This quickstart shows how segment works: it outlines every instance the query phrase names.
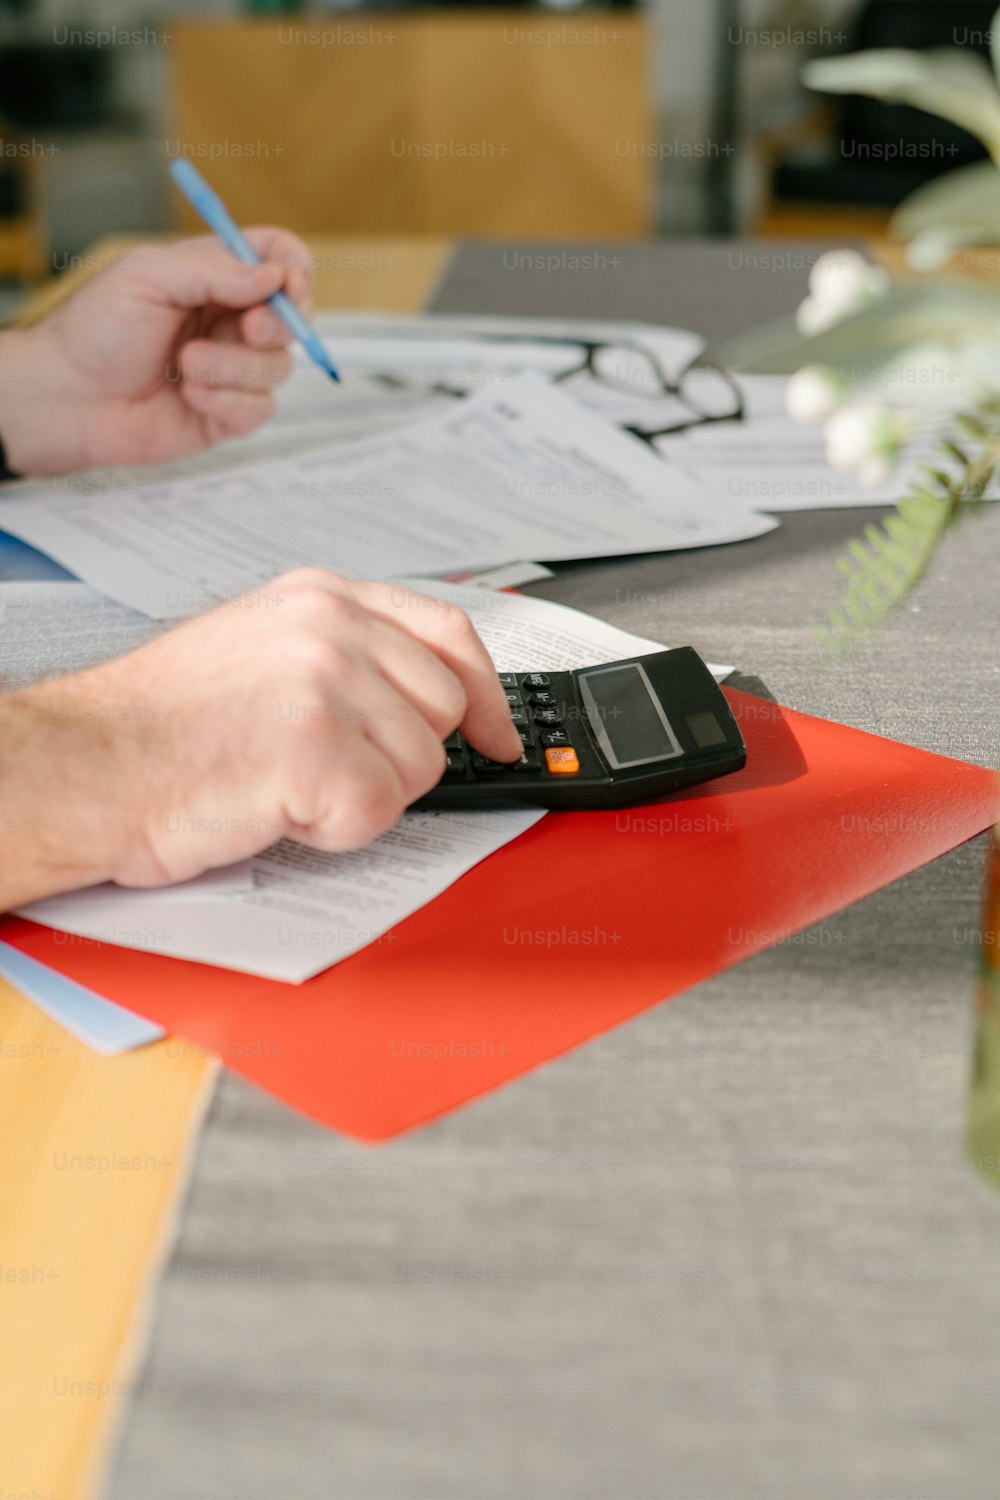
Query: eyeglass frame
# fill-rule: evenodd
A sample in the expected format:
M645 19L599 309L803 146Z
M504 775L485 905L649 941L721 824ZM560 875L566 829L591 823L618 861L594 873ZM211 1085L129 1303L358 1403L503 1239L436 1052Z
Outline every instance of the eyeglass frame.
M652 400L665 395L674 396L692 412L692 419L653 430L630 424L619 424L622 430L652 446L658 438L689 431L702 426L726 422L743 422L746 418L746 405L743 391L735 377L722 366L702 355L697 356L675 379L667 374L654 352L639 343L574 339L566 339L566 343L580 347L584 354L583 362L571 370L560 372L552 377L553 383L560 383L582 373L588 373L595 380L627 394L638 394L639 398ZM659 380L661 389L648 398L629 389L625 382L620 386L600 375L594 365L595 356L603 350L617 348L640 354L649 362ZM683 383L686 376L699 369L720 375L734 396L734 410L723 414L701 413L683 393Z
M604 350L619 349L639 354L649 362L659 381L660 389L648 398L640 394L639 399L656 399L663 396L674 396L692 412L692 419L656 429L646 429L633 424L615 423L619 428L652 447L659 438L681 433L703 426L729 422L743 422L746 418L746 404L743 391L734 375L722 366L702 355L697 356L674 379L666 372L655 353L637 341L592 340L554 335L528 336L530 342L576 348L582 351L582 363L551 376L552 383L557 384L586 372L596 381L627 394L637 395L624 384L620 386L600 375L594 365L595 356ZM722 377L734 397L734 410L723 414L702 413L683 394L683 382L686 376L699 369L710 371ZM429 391L464 399L469 391L450 386L443 380L427 383L423 388ZM483 339L500 343L525 341L526 335L520 333L507 336L492 332ZM396 386L408 387L412 383L395 375L382 374L375 378Z

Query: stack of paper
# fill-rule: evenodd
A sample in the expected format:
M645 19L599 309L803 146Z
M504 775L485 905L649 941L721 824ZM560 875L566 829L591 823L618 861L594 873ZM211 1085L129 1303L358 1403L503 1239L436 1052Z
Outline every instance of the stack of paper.
M225 471L96 494L37 481L13 486L0 497L0 526L45 551L110 597L161 619L182 618L269 582L281 572L309 561L357 578L409 577L496 566L520 558L554 560L689 548L757 536L773 528L774 521L720 498L672 461L659 459L647 446L594 416L532 374L493 387L428 421L412 424L383 437L307 451Z

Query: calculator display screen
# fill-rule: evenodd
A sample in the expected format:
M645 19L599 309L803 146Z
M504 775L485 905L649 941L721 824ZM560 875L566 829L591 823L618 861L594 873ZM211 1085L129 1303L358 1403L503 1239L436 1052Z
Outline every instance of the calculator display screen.
M678 756L683 751L641 664L592 669L579 675L580 688L591 727L609 764L616 769L625 769Z

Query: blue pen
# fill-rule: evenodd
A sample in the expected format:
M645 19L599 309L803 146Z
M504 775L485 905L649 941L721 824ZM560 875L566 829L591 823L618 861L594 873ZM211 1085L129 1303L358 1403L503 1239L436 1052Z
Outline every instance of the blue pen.
M174 181L194 209L233 254L245 263L260 264L261 260L231 217L222 201L191 162L185 158L177 158L170 163L169 170ZM267 300L288 329L299 341L314 362L337 383L340 378L318 334L284 291L278 291Z

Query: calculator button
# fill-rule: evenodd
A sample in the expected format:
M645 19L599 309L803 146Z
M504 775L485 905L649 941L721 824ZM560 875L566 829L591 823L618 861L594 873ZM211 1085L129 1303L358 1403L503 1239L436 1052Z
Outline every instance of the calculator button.
M537 772L540 768L540 763L537 755L532 748L526 751L519 760L513 763L511 769L516 772Z
M517 688L517 676L513 673L498 673L499 683L505 688Z
M548 747L559 747L569 745L569 735L567 730L561 728L552 730L542 734L541 738L543 746Z
M576 751L571 747L551 747L544 752L548 771L553 774L566 775L575 775L580 771L580 765Z
M522 706L522 699L520 693L515 690L507 690L505 695L507 703L512 707Z
M556 708L542 708L535 711L533 716L535 724L540 726L555 727L561 725L562 720L560 715Z
M489 774L505 772L511 768L508 764L498 762L478 754L474 754L472 758L473 771L477 774Z
M519 737L523 746L530 748L534 748L534 741L530 731L523 729L518 729Z
M447 751L458 751L462 749L463 745L462 736L456 731L445 739L444 746Z
M511 708L510 713L510 720L517 726L527 726L529 722L527 711L522 707L518 708Z
M542 689L547 689L550 685L550 680L547 675L539 673L531 673L525 675L522 680L524 686L531 690Z
M463 773L466 767L466 763L464 757L461 752L452 750L447 753L446 758L445 776L451 776Z
M530 694L529 703L535 707L557 707L557 699L552 693L545 691L538 691Z

